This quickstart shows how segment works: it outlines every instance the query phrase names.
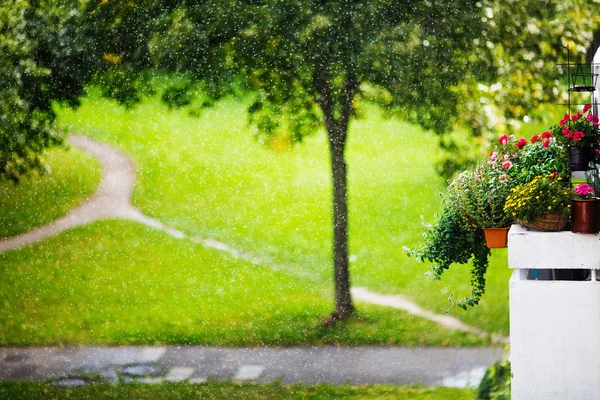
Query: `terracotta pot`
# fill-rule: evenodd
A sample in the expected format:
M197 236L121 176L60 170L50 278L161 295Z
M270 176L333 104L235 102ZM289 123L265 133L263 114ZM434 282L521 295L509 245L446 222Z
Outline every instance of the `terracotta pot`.
M572 203L571 226L571 231L575 233L586 233L591 234L599 232L599 211L600 199L594 198L596 199L580 200L573 200Z
M507 245L507 237L510 226L505 228L483 228L486 240L486 244L488 248L505 248Z
M570 167L571 171L586 171L588 168L588 163L593 160L593 153L591 147L568 147L568 151L570 163Z

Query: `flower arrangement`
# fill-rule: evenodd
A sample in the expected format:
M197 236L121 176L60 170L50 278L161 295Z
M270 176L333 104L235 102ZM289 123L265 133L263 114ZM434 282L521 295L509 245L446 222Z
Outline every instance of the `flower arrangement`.
M595 192L593 187L585 183L579 183L573 190L575 194L575 198L581 200L592 199L594 196Z
M504 210L504 204L512 186L512 180L505 172L513 164L508 160L495 162L495 160L486 165L480 165L473 172L465 171L450 183L448 190L448 196L457 206L465 216L468 223L474 227L491 228L502 228L510 226L513 220Z
M419 261L427 261L433 263L432 274L438 280L453 263L464 264L471 263L471 294L462 299L450 299L454 307L464 308L477 305L485 290L485 275L489 262L490 251L487 247L483 228L506 227L513 221L526 221L543 220L534 229L550 230L544 226L556 225L559 230L566 222L571 211L572 189L565 184L570 176L569 152L566 147L568 140L582 144L598 141L598 120L588 113L590 107L586 107L581 114L561 121L565 128L559 129L554 127L544 133L538 133L527 139L504 135L500 136L488 158L472 171L465 171L449 184L447 194L443 195L442 211L437 216L434 224L425 224L424 241L419 249L404 249ZM583 132L570 138L561 131L566 128ZM600 169L597 179L600 186Z
M506 146L506 150L510 152L509 158L512 164L507 173L510 178L516 183L525 184L533 180L536 176L554 174L564 180L568 178L570 174L569 165L569 155L559 143L551 132L545 132L541 134L534 134L529 143L523 137L512 146Z
M513 188L506 201L504 210L515 219L526 223L530 223L546 214L560 214L568 216L571 211L571 193L567 185L564 184L561 178L553 174L536 176L532 181L526 184L520 184Z
M597 146L600 139L599 122L598 116L594 115L590 112L592 107L590 104L586 104L581 112L571 115L566 113L558 124L552 126L550 129L561 145L572 147L583 147L587 145Z

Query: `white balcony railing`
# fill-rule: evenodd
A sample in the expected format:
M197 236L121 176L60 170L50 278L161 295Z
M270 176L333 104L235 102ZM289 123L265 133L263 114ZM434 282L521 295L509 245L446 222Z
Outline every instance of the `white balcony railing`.
M527 399L561 400L570 399L600 399L600 281L596 281L596 270L600 268L600 235L574 234L570 232L545 232L529 231L519 225L513 225L509 233L508 264L514 271L510 280L510 337L512 372L512 399ZM585 280L559 280L571 279L575 276ZM577 269L586 271L579 271L574 275L570 273Z

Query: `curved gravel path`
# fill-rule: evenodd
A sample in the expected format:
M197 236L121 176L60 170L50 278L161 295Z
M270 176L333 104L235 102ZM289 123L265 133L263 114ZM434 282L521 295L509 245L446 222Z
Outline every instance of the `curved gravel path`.
M73 209L65 216L55 221L35 228L25 233L5 239L0 239L0 253L26 246L57 234L70 228L103 219L128 219L137 221L151 227L163 230L175 237L184 238L183 233L168 227L161 222L145 215L138 209L131 205L131 198L135 182L135 171L132 163L124 154L109 146L80 135L70 135L69 140L70 144L80 148L92 155L100 162L102 170L102 180L94 196L81 205Z
M136 221L152 228L161 230L174 237L181 239L188 239L207 247L225 252L236 258L256 264L269 263L269 261L235 249L227 244L210 239L204 239L197 237L188 237L182 232L166 225L162 222L146 215L130 203L136 179L134 166L127 156L110 146L81 135L70 135L68 140L71 145L78 147L92 155L100 162L102 170L102 180L95 194L83 204L73 209L65 216L53 222L35 228L22 234L0 240L0 253L26 246L55 235L68 229L102 219L126 219ZM397 295L383 295L372 292L365 288L354 287L352 291L353 298L358 301L400 309L432 321L448 329L465 331L485 337L491 334L465 324L461 321L448 315L441 315L423 309L403 296ZM508 343L508 338L497 335L491 335L492 341L498 343Z

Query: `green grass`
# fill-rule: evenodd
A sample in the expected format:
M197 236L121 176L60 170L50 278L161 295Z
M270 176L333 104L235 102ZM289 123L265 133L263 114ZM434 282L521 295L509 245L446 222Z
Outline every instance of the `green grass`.
M94 193L100 181L101 175L101 168L95 159L89 155L75 148L71 148L68 152L58 149L48 151L45 158L50 168L50 173L42 175L33 174L21 181L18 185L5 181L0 181L0 238L12 236L27 231L32 228L54 220L67 214L70 209L80 204Z
M99 385L70 389L57 388L43 383L9 382L0 382L0 399L21 400L64 400L104 399L119 400L131 399L154 400L229 399L247 400L252 399L333 399L342 398L360 400L375 399L448 400L466 400L475 398L475 391L468 389L432 388L417 386L400 387L379 385L347 386L321 385L287 385L279 383L261 384L241 384L225 382L210 382L200 385L193 385L182 383L168 383L157 385Z
M139 178L133 200L143 211L189 234L216 239L279 264L292 265L303 273L296 282L322 282L325 288L332 287L331 244L331 180L326 136L321 132L287 152L280 153L256 141L247 124L243 102L227 99L193 119L183 110L171 112L156 99L151 99L129 112L112 102L89 95L77 111L61 110L59 120L62 127L84 133L122 149L134 160ZM420 216L431 222L441 203L437 192L444 188L444 183L435 173L433 163L439 156L436 136L396 119L384 119L377 108L367 106L366 118L351 123L347 155L349 167L350 252L356 259L351 265L351 284L384 293L402 293L428 309L439 312L449 307L447 299L453 292L457 296L467 295L469 288L469 266L455 266L439 283L425 276L430 266L413 262L402 250L403 246L416 246L422 235ZM458 310L452 314L468 323L489 331L508 334L508 279L510 272L506 267L506 250L495 250L487 277L487 292L479 306L466 312Z
M229 346L334 344L353 345L357 344L436 345L478 345L486 342L472 335L461 332L450 332L429 321L403 312L382 307L359 305L357 318L333 328L322 327L323 319L332 308L331 286L321 280L305 277L303 269L292 265L274 268L268 265L256 265L234 259L216 250L207 249L189 240L180 240L130 221L107 221L76 228L38 244L16 251L0 254L0 280L3 284L3 294L0 303L0 345L21 346L29 345L124 344L184 343Z

